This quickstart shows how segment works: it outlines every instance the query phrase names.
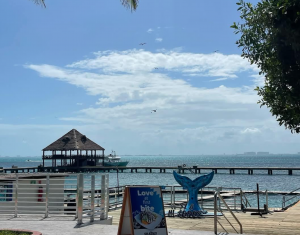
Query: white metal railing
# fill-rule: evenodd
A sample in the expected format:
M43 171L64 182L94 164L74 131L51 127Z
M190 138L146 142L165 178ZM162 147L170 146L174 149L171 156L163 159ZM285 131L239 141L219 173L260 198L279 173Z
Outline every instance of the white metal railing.
M108 202L109 198L108 181L108 174L93 174L89 175L77 174L71 174L67 176L61 176L54 174L49 174L42 176L37 175L31 178L20 177L17 173L14 179L3 182L0 182L0 214L11 215L15 217L26 215L41 215L45 218L53 216L74 216L79 224L83 222L83 218L89 217L92 222L96 216L100 214L100 219L108 219Z
M298 202L299 201L300 193L300 188L297 189L292 191L291 192L284 195L282 201L282 209L286 209L292 205Z
M183 189L183 187L178 185L174 185L172 186L163 186L162 189L163 196L165 207L169 207L174 208L179 207L187 202L188 198L188 193L186 189ZM242 190L239 188L222 188L220 192L226 199L227 204L231 210L241 210L243 202L248 199L242 194ZM214 209L214 193L217 189L217 187L205 187L200 190L198 194L198 198L201 208L206 209ZM220 204L226 211L227 208Z
M222 216L226 221L232 228L236 233L243 234L243 230L242 225L225 201L224 199L221 195L219 191L220 190L217 190L214 195L214 233L217 234L218 234L218 224L221 226L224 231L228 234L228 232L225 228L220 221L218 216L218 212L219 212L223 215ZM223 209L219 206L222 202L239 227L239 229L236 229L233 222L229 220L225 214L223 213Z

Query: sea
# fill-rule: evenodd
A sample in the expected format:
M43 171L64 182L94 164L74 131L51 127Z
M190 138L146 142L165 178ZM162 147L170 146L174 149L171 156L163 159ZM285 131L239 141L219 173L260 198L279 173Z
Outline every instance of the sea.
M285 154L247 155L227 155L139 155L129 156L127 155L121 156L122 161L129 161L128 166L180 166L184 164L188 167L198 166L201 167L255 167L300 167L300 155ZM217 187L240 188L244 191L255 191L258 183L259 189L263 191L267 190L274 192L282 191L287 192L300 188L300 171L293 171L293 175L288 175L287 172L279 171L273 171L273 175L268 175L266 171L255 171L253 175L248 175L246 171L236 171L235 174L231 174L227 171L219 171L215 175L212 181L208 186ZM155 172L151 173L146 173L141 169L139 173L134 173L129 172L119 173L113 172L109 173L109 185L112 187L126 185L157 185L164 186L177 185L171 170L164 173ZM41 157L0 157L0 167L10 167L14 165L21 167L37 166L42 163ZM269 196L270 206L277 207L281 207L282 195L273 194ZM185 176L193 179L199 176L186 171ZM208 174L210 170L205 171L201 171L201 174ZM48 164L52 164L49 160Z

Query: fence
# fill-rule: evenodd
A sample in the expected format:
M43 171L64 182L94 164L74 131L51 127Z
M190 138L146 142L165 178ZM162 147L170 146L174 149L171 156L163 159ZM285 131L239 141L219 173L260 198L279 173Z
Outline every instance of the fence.
M238 234L243 234L243 229L242 225L232 211L229 206L221 195L219 190L217 190L214 194L214 233L217 235L218 233L218 224L228 235L228 227ZM224 208L220 205L222 205L226 208L229 213L226 216L223 212L224 209L221 208ZM218 215L218 211L222 215L220 218ZM227 226L225 224L226 222Z
M45 218L52 216L73 216L79 224L83 222L83 218L89 217L90 221L94 221L95 216L100 215L100 219L108 219L108 202L109 198L108 183L108 174L94 174L90 175L76 174L71 174L67 176L60 176L56 174L50 174L31 176L30 178L25 176L19 177L17 173L11 180L0 181L0 214L7 215L12 215L16 217L23 215L41 215ZM101 188L101 190L95 190L95 188Z
M168 207L175 208L187 202L188 198L188 191L181 186L175 186L163 186L163 197L165 206ZM231 210L241 210L242 204L247 207L247 202L245 205L245 201L248 202L241 188L227 188L219 188L221 194L226 201ZM201 208L206 209L214 209L214 194L218 187L204 187L199 191L198 198ZM227 210L225 207L223 209Z
M300 198L300 188L299 188L295 190L294 190L289 193L284 195L282 201L282 209L286 209L291 206L298 202Z

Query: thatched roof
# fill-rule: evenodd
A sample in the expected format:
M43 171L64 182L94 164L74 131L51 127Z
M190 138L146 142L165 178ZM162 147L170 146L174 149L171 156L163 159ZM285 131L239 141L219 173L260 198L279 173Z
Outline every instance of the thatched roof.
M45 151L51 151L58 150L56 151L67 150L106 150L88 138L84 135L79 132L75 129L73 129L67 133L57 140L42 150Z

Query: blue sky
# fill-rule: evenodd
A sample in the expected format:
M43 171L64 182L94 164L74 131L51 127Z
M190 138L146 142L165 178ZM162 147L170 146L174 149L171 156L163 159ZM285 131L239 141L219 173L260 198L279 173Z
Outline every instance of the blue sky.
M58 0L46 1L47 9L42 8L27 0L17 1L2 1L0 11L0 83L0 156L32 156L40 155L43 148L74 127L105 148L109 152L113 149L122 154L203 154L236 153L247 151L268 151L276 153L288 152L293 153L298 152L299 136L291 133L278 125L266 108L260 109L256 103L259 98L253 90L255 86L263 84L263 78L258 75L258 68L251 65L240 57L241 50L234 44L238 37L229 26L235 21L239 21L236 0L191 1L187 4L177 1L140 1L137 11L132 13L124 8L118 0L106 1ZM151 113L151 109L157 109L157 113Z

